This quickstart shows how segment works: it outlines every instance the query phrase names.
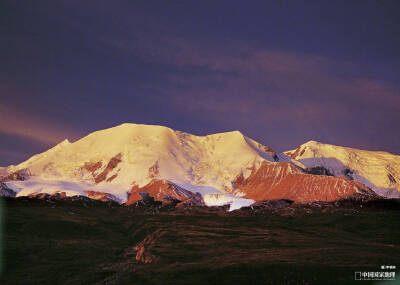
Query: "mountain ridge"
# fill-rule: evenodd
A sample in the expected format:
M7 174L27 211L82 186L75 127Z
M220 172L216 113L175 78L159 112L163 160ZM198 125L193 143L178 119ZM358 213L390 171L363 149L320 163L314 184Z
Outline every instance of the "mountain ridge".
M293 189L289 186L302 180L300 189L305 193L296 192L298 196L307 201L318 199L324 200L324 193L353 189L349 193L355 193L352 180L381 195L391 197L400 197L400 156L382 152L366 151L309 141L295 149L280 153L245 136L239 131L234 131L203 136L198 136L161 126L125 123L118 126L94 132L72 143L65 140L46 151L36 155L17 165L12 165L2 170L2 180L20 196L36 193L54 193L65 192L67 196L90 194L97 197L93 192L106 193L122 202L128 201L127 197L134 185L139 189L143 189L153 181L162 179L177 187L203 196L206 205L220 204L223 200L239 208L269 195L255 195L253 190L257 188L259 192L268 192L271 185L265 182L267 178L259 172L259 177L254 177L261 166L275 170L268 175L280 176L278 165L286 164L302 173L287 173L281 186L275 189L274 198L294 198L286 189ZM251 177L252 181L259 181L259 185L253 185L253 189L238 187L237 176L242 176L243 181ZM343 185L337 189L331 189L329 185ZM330 197L343 197L332 192ZM25 180L11 178L22 176ZM304 196L307 191L311 191L308 197ZM313 177L317 175L325 174L320 177Z

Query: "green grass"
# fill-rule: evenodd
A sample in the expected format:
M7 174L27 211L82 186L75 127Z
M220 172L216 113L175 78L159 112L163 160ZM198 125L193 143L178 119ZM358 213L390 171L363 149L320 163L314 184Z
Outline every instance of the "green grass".
M281 211L262 211L258 213L240 212L229 213L213 210L171 211L154 214L126 207L110 207L98 202L93 206L80 204L62 203L51 204L41 201L8 200L3 202L3 268L0 284L190 284L370 284L366 281L354 281L354 271L379 271L380 265L400 265L400 212L396 210L367 210L337 209L326 212L314 209L310 213L300 210L293 216L283 216ZM131 254L133 247L159 229L161 233L146 250L155 257L154 262L145 264L135 259L135 254Z

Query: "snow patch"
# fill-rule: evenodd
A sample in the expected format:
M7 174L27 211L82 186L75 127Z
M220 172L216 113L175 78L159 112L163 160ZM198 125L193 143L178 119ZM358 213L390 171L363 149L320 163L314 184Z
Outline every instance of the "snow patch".
M38 193L55 194L61 192L65 192L68 197L81 195L86 196L86 191L94 191L108 193L115 196L117 198L115 200L122 203L127 200L126 189L111 187L108 185L104 186L100 185L91 184L83 182L68 182L61 180L45 180L35 177L31 177L27 180L23 181L8 181L7 183L8 187L15 191L17 193L16 197L27 196L31 194Z
M204 201L207 206L219 206L230 205L229 211L232 211L240 208L249 206L255 202L254 200L242 198L228 194L216 193L212 193L214 194L207 194L203 196Z

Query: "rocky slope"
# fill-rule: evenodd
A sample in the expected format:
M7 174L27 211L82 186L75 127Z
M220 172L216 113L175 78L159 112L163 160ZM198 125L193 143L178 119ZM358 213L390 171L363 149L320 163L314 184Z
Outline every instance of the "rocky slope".
M370 151L332 145L313 141L309 141L295 149L284 153L288 155L301 167L311 169L318 167L322 167L332 175L342 177L359 182L369 187L379 194L387 197L400 198L400 156L380 151Z
M278 163L272 164L264 163L260 168L252 172L248 178L243 178L243 176L238 176L234 182L235 188L239 191L246 194L245 196L256 201L278 199L287 199L299 202L326 201L326 202L335 201L352 195L358 193L373 195L374 193L371 189L358 182L339 177L323 175L315 175L306 173L291 163Z

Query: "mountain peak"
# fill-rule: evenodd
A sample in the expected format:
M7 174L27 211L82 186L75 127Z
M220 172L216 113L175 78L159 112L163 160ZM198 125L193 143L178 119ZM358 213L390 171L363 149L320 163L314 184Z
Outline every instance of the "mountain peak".
M235 135L244 136L239 130L236 130L227 132L225 133L230 133Z
M71 142L67 139L65 139L57 145L61 146L65 146L71 144Z
M310 140L300 146L311 146L323 144L323 143L313 140Z
M124 133L137 132L135 133L141 132L145 133L150 132L157 134L157 133L164 132L170 132L174 131L172 129L165 126L157 125L142 124L128 123L123 123L121 124L107 129L103 129L96 132L93 133L95 133L102 132L100 133L109 132L119 132Z

